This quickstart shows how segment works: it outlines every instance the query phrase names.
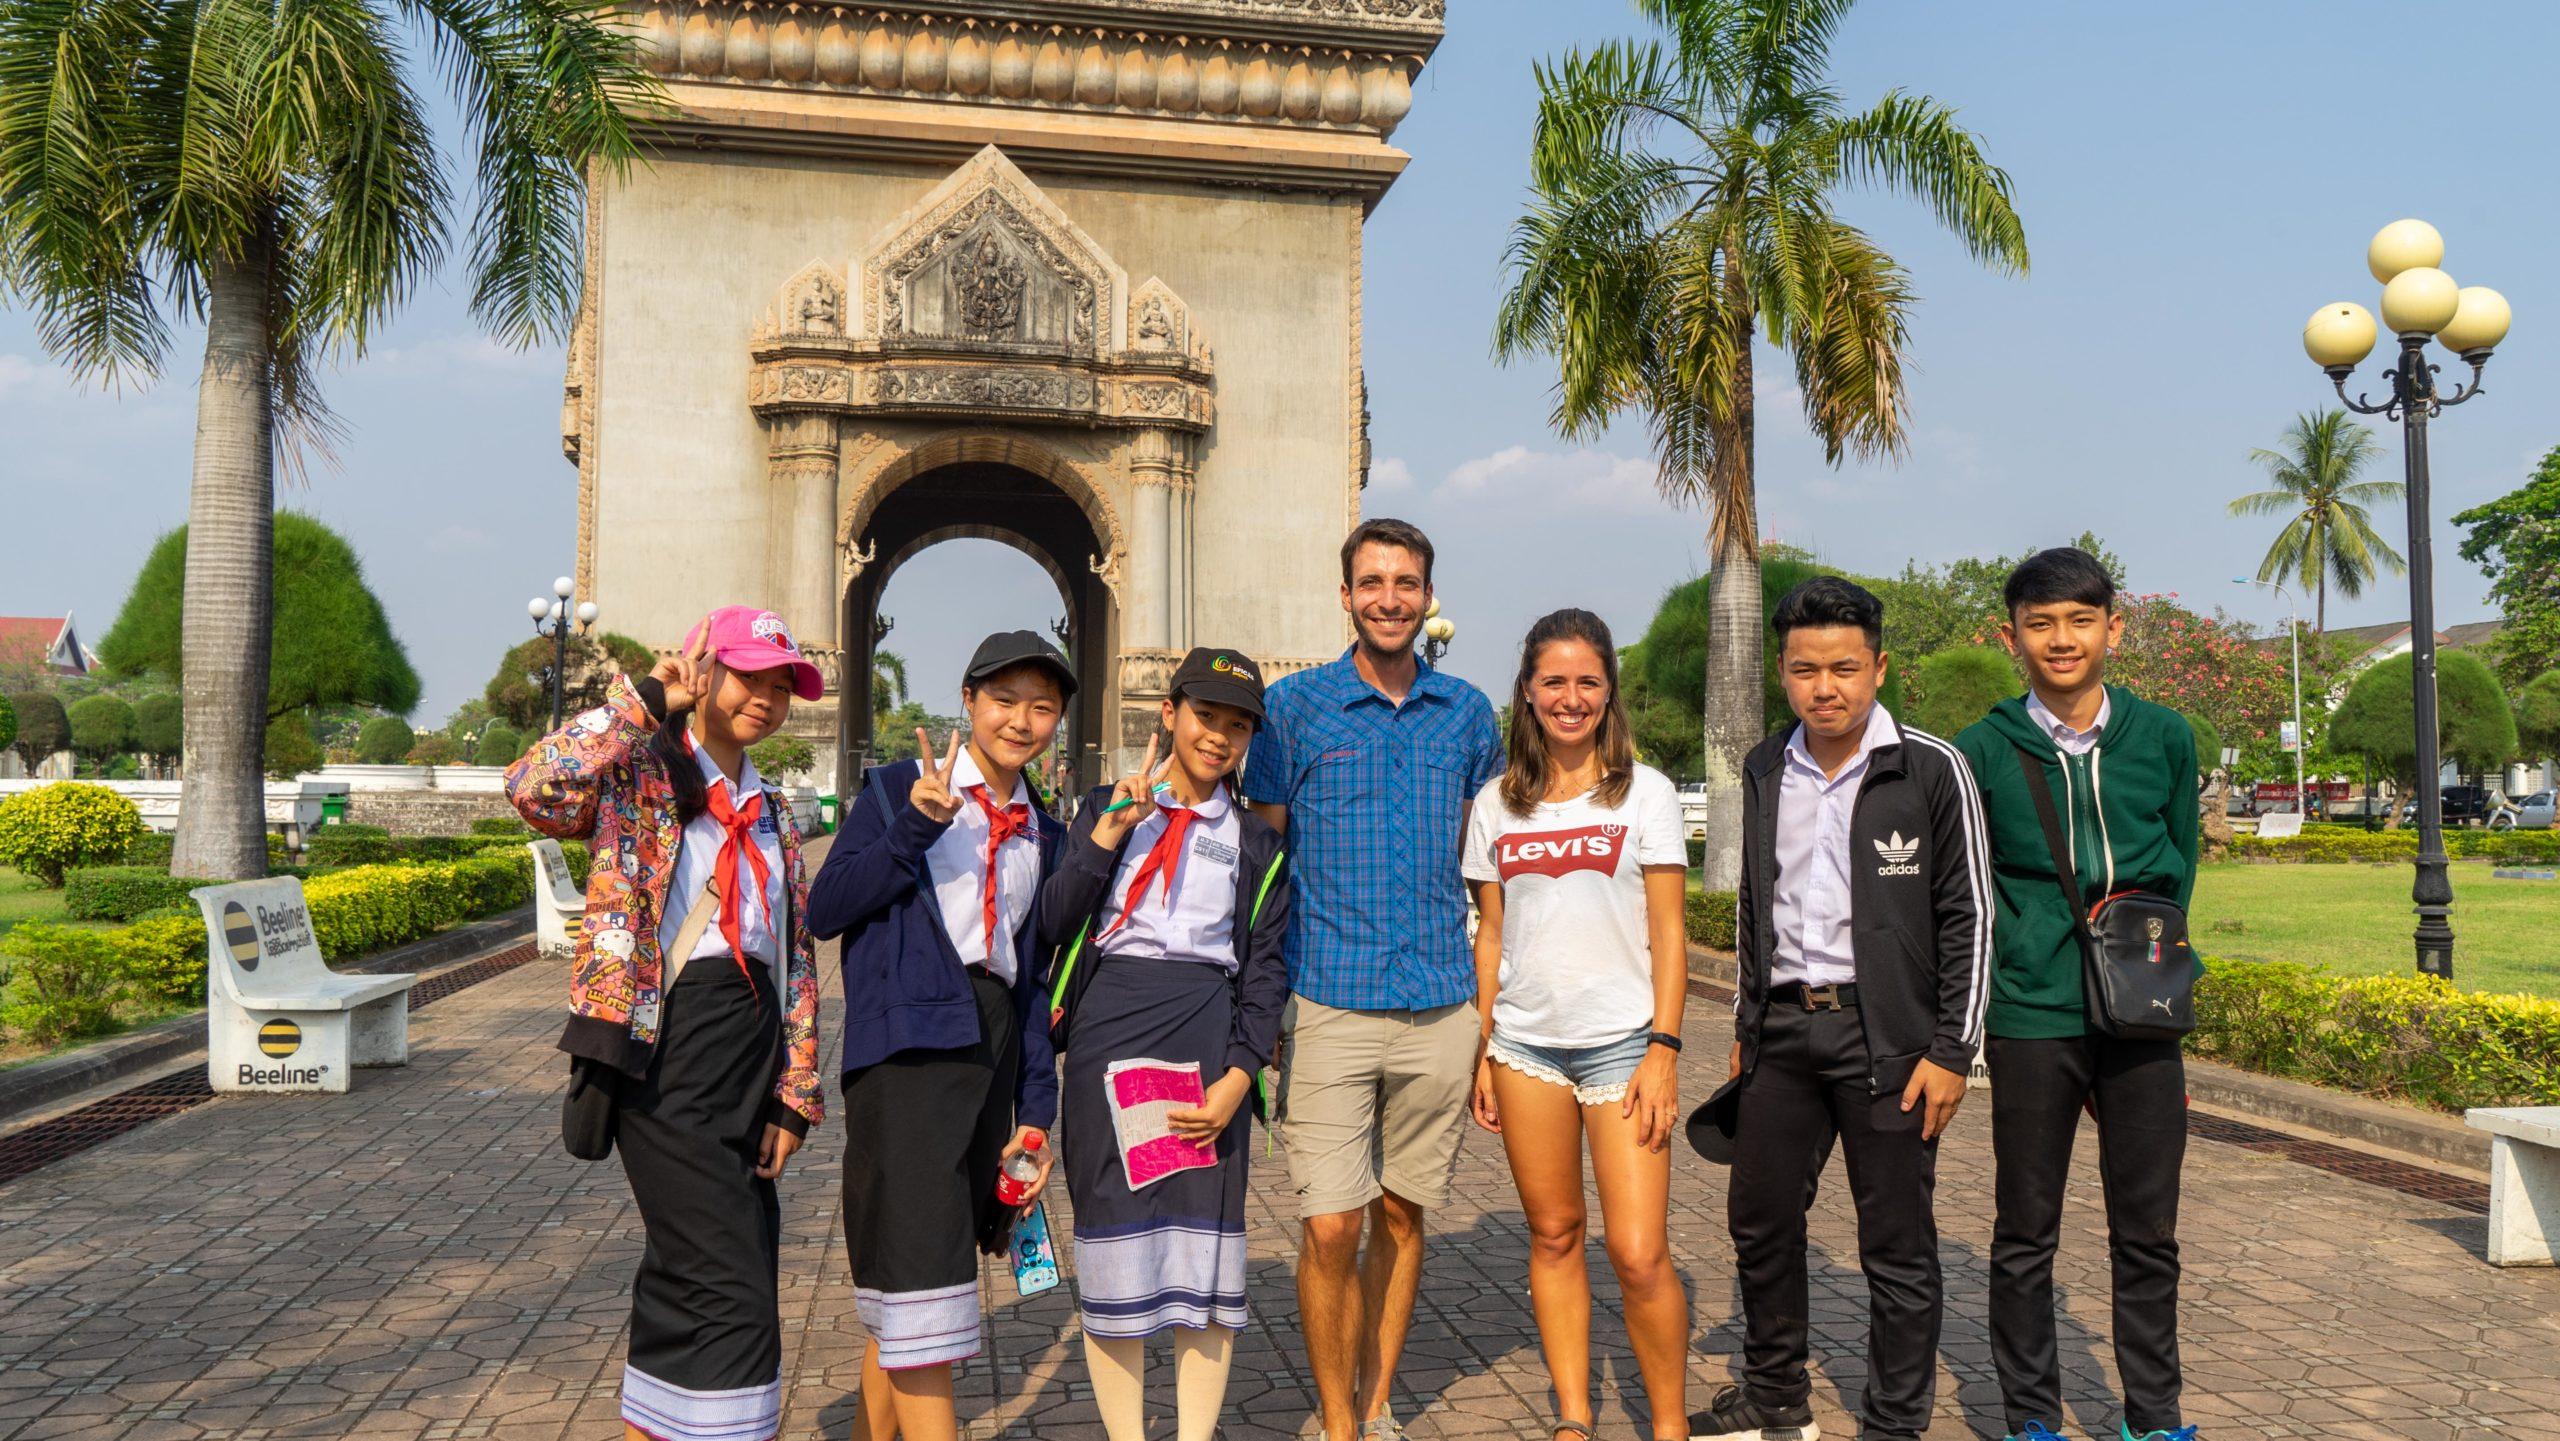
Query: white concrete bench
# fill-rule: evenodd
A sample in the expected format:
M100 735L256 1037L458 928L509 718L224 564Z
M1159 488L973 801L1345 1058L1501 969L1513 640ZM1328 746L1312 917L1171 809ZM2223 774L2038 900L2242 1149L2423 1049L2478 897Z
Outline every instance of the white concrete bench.
M535 870L534 901L538 949L544 953L567 953L574 945L582 928L585 899L578 889L562 847L557 840L544 838L528 843Z
M2560 1242L2560 1106L2477 1108L2466 1111L2466 1124L2492 1134L2491 1191L2486 1258L2497 1267L2555 1265L2555 1242Z
M319 947L299 880L287 877L206 887L193 892L208 931L209 967L207 998L209 1079L214 1091L348 1091L354 1067L406 1065L408 993L417 978L412 974L340 975L328 969Z

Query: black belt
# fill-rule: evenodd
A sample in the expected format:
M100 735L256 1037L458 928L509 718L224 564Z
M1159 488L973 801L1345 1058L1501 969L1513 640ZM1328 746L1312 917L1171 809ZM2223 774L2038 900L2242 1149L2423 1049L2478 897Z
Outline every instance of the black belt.
M1790 1003L1808 1012L1832 1011L1859 1007L1858 986L1854 983L1811 985L1801 982L1790 982L1771 986L1769 993L1770 1004Z
M982 963L966 964L965 969L971 977L985 979L1002 983L1002 979L986 965Z

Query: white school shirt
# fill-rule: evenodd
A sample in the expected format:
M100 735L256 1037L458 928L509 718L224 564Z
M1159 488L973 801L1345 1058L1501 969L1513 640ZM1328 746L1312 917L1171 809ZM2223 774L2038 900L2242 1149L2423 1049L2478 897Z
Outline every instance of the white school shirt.
M1100 944L1104 955L1214 963L1232 974L1238 967L1235 943L1236 904L1241 828L1229 790L1222 784L1196 810L1187 830L1183 851L1172 866L1170 904L1165 879L1150 877L1148 892L1123 925L1130 890L1151 849L1172 823L1162 806L1172 801L1169 791L1158 792L1159 809L1136 827L1126 843L1096 935L1109 934Z
M1503 920L1494 1023L1498 1035L1524 1044L1571 1049L1607 1044L1652 1027L1655 997L1643 867L1687 863L1677 787L1659 771L1638 764L1619 806L1603 806L1592 791L1565 801L1539 803L1524 817L1507 809L1497 777L1478 792L1470 809L1461 870L1468 881L1501 883Z
M2029 716L2053 741L2060 750L2070 755L2087 755L2097 747L2111 717L2111 697L2101 688L2101 704L2096 719L2087 731L2076 731L2048 708L2033 690L2029 689L2026 706Z
M1844 984L1856 981L1851 892L1851 827L1855 803L1875 749L1900 742L1899 727L1880 704L1872 709L1856 755L1834 776L1826 776L1805 747L1805 727L1797 725L1785 746L1775 834L1777 874L1771 903L1777 945L1771 968L1771 983Z
M986 783L970 749L962 748L950 783L960 806L952 822L926 852L926 864L940 918L953 947L964 965L984 965L1009 986L1019 973L1013 938L1028 912L1041 879L1035 815L1033 825L1005 843L999 861L996 931L991 952L984 922L983 896L990 822L968 790ZM1000 810L1009 804L1030 805L1031 792L1019 776L1010 801L988 797Z
M778 987L781 947L774 932L772 917L783 912L786 875L776 811L787 802L778 791L769 790L749 759L742 756L739 780L734 790L708 754L698 745L688 747L703 776L706 789L731 789L733 806L744 804L744 797L764 796L752 833L755 846L765 859L768 878L763 888L754 888L752 863L740 858L740 882L744 891L739 941L749 956L774 966ZM701 894L714 870L727 833L707 809L683 828L659 931L662 950L673 945L695 898ZM664 957L671 974L688 960L729 954L716 911L689 957Z

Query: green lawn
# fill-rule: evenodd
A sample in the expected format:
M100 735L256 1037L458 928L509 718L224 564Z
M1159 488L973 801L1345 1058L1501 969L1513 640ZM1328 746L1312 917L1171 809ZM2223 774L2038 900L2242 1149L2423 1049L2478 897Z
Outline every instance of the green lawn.
M0 866L0 936L20 922L34 920L62 921L61 891L45 889L37 882L12 868Z
M2195 945L2212 959L2296 961L2352 975L2414 972L2409 864L2221 864L2203 866L2191 907ZM2560 1000L2560 881L2500 880L2485 863L2457 861L2452 865L2456 984L2469 991L2524 992ZM2215 921L2240 921L2237 934L2214 929Z

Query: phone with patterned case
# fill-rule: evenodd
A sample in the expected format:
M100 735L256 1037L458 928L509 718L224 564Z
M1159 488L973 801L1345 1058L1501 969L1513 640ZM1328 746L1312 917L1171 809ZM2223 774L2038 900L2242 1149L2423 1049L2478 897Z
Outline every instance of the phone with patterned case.
M1034 1205L1015 1227L1012 1239L1012 1264L1018 1295L1027 1298L1046 1292L1061 1284L1061 1274L1045 1210L1045 1202Z

